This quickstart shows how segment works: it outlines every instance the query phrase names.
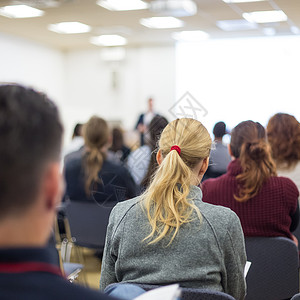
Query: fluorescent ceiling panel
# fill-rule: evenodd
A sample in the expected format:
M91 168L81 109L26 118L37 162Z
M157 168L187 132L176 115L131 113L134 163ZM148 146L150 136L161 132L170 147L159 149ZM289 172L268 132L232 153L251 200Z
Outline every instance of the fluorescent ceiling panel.
M91 28L90 26L79 22L61 22L63 23L51 24L47 28L51 31L62 34L73 34L90 32Z
M203 31L197 30L193 30L195 31L187 31L175 32L172 34L172 38L176 39L174 40L189 42L196 42L208 39L209 38L209 34Z
M139 0L98 0L97 3L100 6L109 10L116 11L122 11L137 10L146 9L150 6L148 4L143 1Z
M236 20L221 20L216 22L216 25L221 29L225 31L237 31L250 30L257 29L258 25L255 23L251 23L244 19L238 19Z
M9 6L5 6L0 8L0 15L11 18L26 18L39 17L43 15L44 15L45 12L41 10L25 5L13 5Z
M140 19L140 24L141 24L146 27L156 29L176 28L179 28L184 26L184 22L181 20L174 17L152 17L150 18L144 18Z
M243 16L246 20L250 22L261 23L267 23L282 22L287 20L288 19L286 14L281 10L275 10L271 11L259 11L247 13L243 13Z
M99 35L101 36L92 37L90 40L91 43L98 46L119 46L126 45L127 43L127 39L119 35Z

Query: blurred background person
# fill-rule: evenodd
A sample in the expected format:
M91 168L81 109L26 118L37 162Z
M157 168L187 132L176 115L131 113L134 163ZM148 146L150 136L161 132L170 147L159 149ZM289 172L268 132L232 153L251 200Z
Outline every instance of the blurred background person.
M66 162L64 172L66 183L66 197L74 201L95 201L99 203L104 203L107 201L114 202L123 201L136 195L136 186L131 176L125 167L116 164L107 160L107 151L109 147L109 128L105 120L94 115L83 127L83 133L85 144L84 150L80 156L73 157Z
M143 190L149 185L151 178L155 171L158 165L156 159L156 151L158 141L161 133L168 123L167 119L161 116L156 115L152 120L148 127L150 139L146 141L148 143L140 147L130 154L128 160L128 168L134 179L137 185Z
M228 148L228 146L223 143L223 136L229 133L226 129L226 125L223 121L216 123L213 129L214 139L214 141L212 149L210 156L210 160L209 165L207 172L206 172L203 180L205 180L209 178L215 178L220 176L226 173L228 164L230 163L231 159Z
M141 114L138 119L136 126L136 129L139 131L140 135L140 146L142 146L146 143L146 139L150 139L148 127L153 118L157 115L154 111L154 102L152 98L149 98L148 101L148 107L146 112Z
M204 181L202 185L203 195L203 201L213 204L225 206L233 210L239 216L245 236L259 236L270 237L281 236L289 238L297 242L291 232L295 230L299 221L299 210L298 199L299 193L296 186L290 179L282 177L277 177L276 170L276 166L271 156L270 146L267 142L265 129L260 123L251 121L245 121L238 124L231 132L230 153L233 158L228 167L227 173L217 178Z
M284 176L290 178L297 186L300 191L300 124L294 116L288 114L282 113L278 113L271 117L267 126L267 132L268 140L271 146L272 154L276 164L277 168L277 172L279 176Z
M77 123L74 128L71 142L66 146L63 152L63 157L64 157L69 154L78 150L84 145L84 140L82 134L82 130L83 124L79 123Z
M126 163L128 157L131 151L124 143L123 132L121 128L114 127L112 131L112 144L109 149L108 152L108 159L115 162L115 163L122 164Z

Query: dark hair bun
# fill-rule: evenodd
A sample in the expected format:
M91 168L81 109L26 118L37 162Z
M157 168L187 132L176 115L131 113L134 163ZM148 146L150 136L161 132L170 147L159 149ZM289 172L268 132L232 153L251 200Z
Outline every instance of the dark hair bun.
M261 141L256 141L258 142L250 142L246 143L245 148L246 151L251 159L256 160L262 160L266 158L267 151L266 147L266 143Z

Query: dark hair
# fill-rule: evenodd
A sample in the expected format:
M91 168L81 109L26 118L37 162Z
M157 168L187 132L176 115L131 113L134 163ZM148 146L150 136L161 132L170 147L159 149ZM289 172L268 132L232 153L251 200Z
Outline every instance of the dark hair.
M72 134L72 139L76 138L74 137L82 136L82 127L83 125L79 123L77 123L74 128L73 135Z
M221 121L221 122L216 123L213 129L213 133L216 138L221 138L227 133L226 129L226 125L225 123Z
M242 171L236 178L240 184L239 192L238 195L234 195L235 199L241 202L246 201L256 195L265 181L272 176L276 176L276 167L271 155L270 147L266 140L266 135L264 127L260 123L251 121L245 121L238 124L231 132L231 141L230 145L231 151L234 157L239 159L241 163Z
M271 146L272 151L272 155L278 166L284 166L291 167L297 163L300 159L300 124L294 116L288 114L282 113L276 113L269 121L267 127L267 132L268 140Z
M42 174L46 164L51 161L59 161L60 157L63 128L59 118L57 107L44 94L37 92L32 89L16 85L0 85L0 167L0 218L12 213L21 213L35 202Z
M114 152L116 152L123 149L122 148L122 147L124 143L123 138L123 133L121 129L116 127L112 129L112 144L110 150Z
M107 122L103 119L94 115L83 127L83 134L87 151L85 155L84 163L85 175L85 190L87 195L90 195L91 189L96 188L96 183L102 183L101 179L97 176L102 167L105 158L105 153L103 153L102 148L104 146L108 143L109 135L109 130Z
M151 180L158 166L156 159L156 150L159 139L161 134L164 129L168 124L168 123L167 119L162 116L156 115L152 120L149 125L150 141L148 141L148 143L151 148L151 155L148 169L146 174L141 183L141 185L145 188L149 186Z

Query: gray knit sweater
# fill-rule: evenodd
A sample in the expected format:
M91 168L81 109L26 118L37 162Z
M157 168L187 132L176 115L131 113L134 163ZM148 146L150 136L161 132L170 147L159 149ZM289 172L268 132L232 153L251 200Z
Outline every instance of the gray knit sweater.
M150 233L150 226L146 215L141 206L141 197L118 203L112 211L109 222L103 259L100 283L101 290L111 283L122 282L153 284L161 285L173 283L179 283L181 287L206 288L227 293L239 300L245 298L246 288L243 273L246 260L244 238L239 219L235 213L228 208L212 205L202 202L202 191L197 187L191 186L189 198L194 199L194 203L198 206L203 217L201 225L196 216L192 222L182 225L177 235L171 245L167 246L170 239L166 238L152 246L142 240Z

